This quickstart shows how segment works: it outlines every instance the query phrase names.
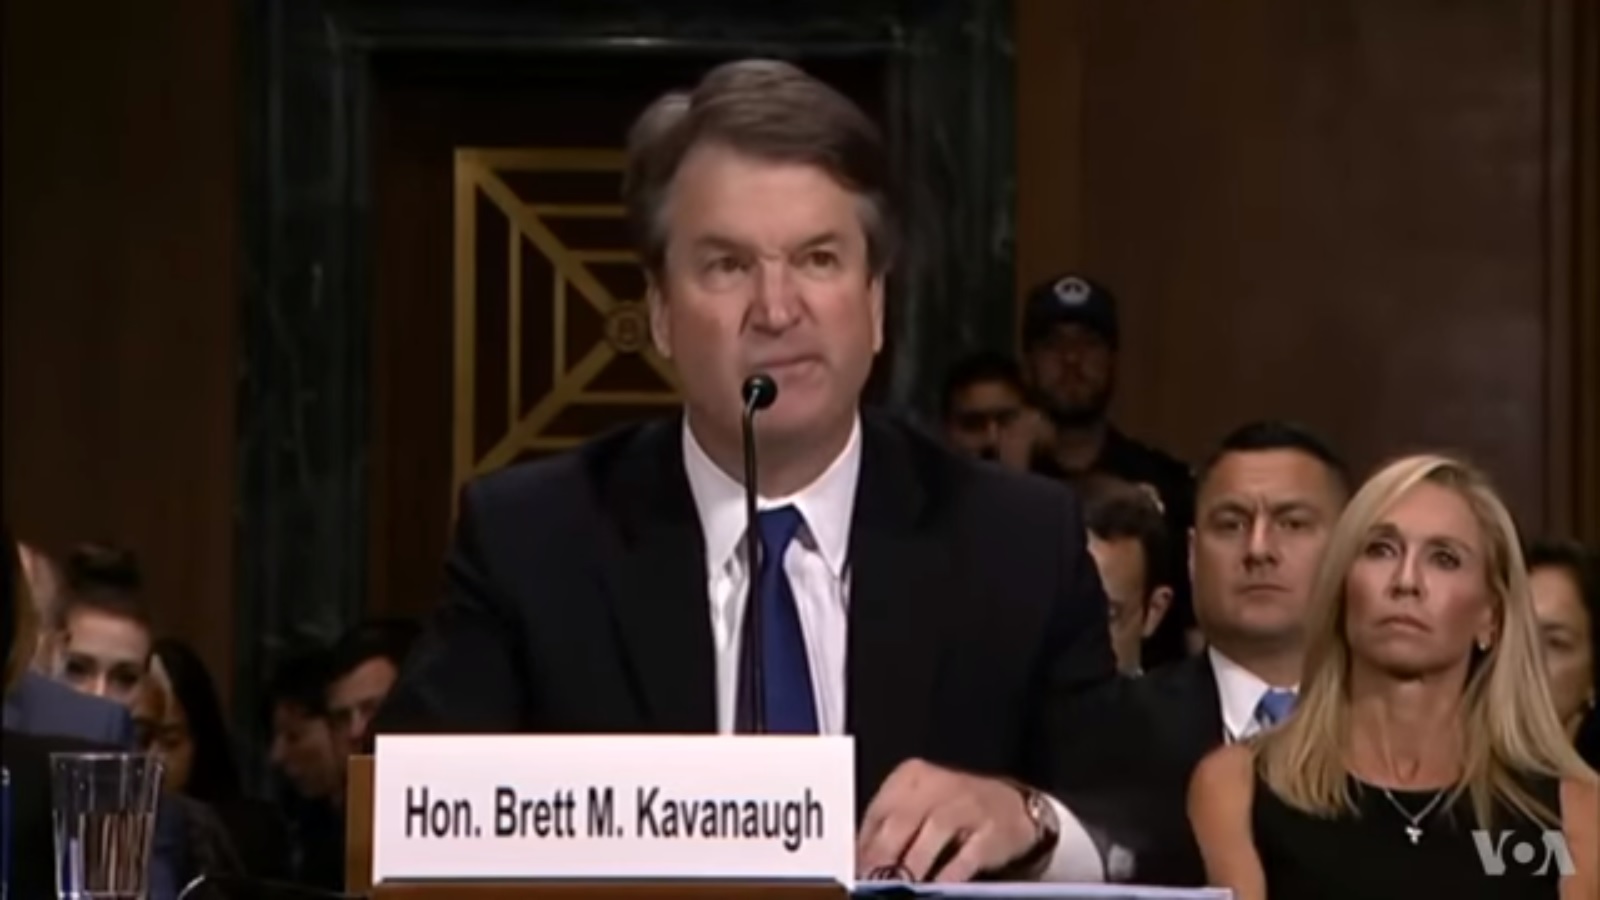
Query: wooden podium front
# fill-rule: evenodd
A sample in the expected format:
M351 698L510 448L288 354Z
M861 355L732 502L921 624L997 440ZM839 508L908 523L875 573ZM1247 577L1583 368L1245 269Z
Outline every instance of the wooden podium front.
M373 900L563 900L597 900L601 898L621 898L625 900L821 900L845 900L849 893L840 885L683 882L663 883L631 882L569 882L479 883L439 882L427 884L382 884L372 889L369 895Z
M620 898L624 900L733 900L746 897L755 900L844 900L850 895L844 886L837 884L783 882L673 881L652 882L626 881L452 882L448 881L372 884L374 783L374 761L372 755L358 755L348 760L346 838L346 884L348 894L380 900L569 900L596 900L600 898Z

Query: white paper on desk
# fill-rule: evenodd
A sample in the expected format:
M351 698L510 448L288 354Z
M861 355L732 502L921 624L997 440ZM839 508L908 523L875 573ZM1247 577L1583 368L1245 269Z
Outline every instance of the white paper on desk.
M1217 888L1185 889L1181 888L1094 884L1066 884L1031 882L982 882L951 884L858 881L851 892L858 897L890 896L924 898L935 900L1232 900L1232 890Z

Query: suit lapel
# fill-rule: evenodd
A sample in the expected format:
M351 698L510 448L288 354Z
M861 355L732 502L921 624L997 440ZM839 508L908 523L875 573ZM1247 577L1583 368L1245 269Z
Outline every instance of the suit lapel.
M3 729L8 730L22 731L23 708L23 693L26 688L28 675L24 674L22 681L17 684L13 690L6 693L3 700Z
M1214 670L1208 653L1201 653L1196 656L1191 686L1195 725L1193 732L1198 740L1196 749L1199 756L1203 756L1226 740L1224 719L1219 691Z
M847 724L857 741L858 803L863 809L880 782L899 761L923 750L940 647L940 631L951 582L947 575L951 548L939 545L926 516L928 500L914 469L914 459L903 435L864 416L862 465L850 539L851 584L847 656Z
M1164 743L1181 753L1191 765L1225 741L1225 729L1216 679L1207 653L1202 653L1176 664L1182 667L1169 682L1169 715L1162 717L1174 728Z
M684 470L680 420L645 427L633 443L621 449L607 487L607 504L620 523L620 542L602 563L627 668L652 730L685 733L708 733L717 731L715 671L703 534Z

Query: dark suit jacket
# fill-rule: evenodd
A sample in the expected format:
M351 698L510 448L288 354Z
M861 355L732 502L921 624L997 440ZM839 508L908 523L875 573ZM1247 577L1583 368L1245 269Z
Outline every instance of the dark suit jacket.
M378 717L379 732L711 733L716 730L714 654L702 531L683 467L680 419L624 429L558 458L512 467L472 483L463 494L457 539L447 561L447 597ZM847 656L847 726L857 740L857 795L863 809L892 768L912 757L975 772L1002 774L1059 791L1087 775L1071 766L1070 745L1087 728L1083 695L1113 677L1104 599L1074 496L1063 486L959 458L907 424L864 413L862 461L850 541L851 583Z
M1186 887L1202 886L1207 882L1203 864L1187 815L1187 788L1194 769L1207 754L1224 743L1225 727L1214 672L1208 655L1202 654L1170 664L1128 684L1129 703L1119 707L1115 721L1107 720L1101 739L1122 748L1119 761L1099 767L1122 800L1117 811L1103 820L1112 842L1131 849L1135 861L1131 879L1137 883Z
M131 716L124 706L102 698L79 692L70 686L29 670L6 694L3 703L4 728L8 730L27 734L68 737L119 748L130 748L135 740Z

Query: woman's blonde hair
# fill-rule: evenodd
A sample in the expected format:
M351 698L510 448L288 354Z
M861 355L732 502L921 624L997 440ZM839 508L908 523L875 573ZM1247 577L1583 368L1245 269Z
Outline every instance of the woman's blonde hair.
M1358 812L1345 763L1350 737L1350 649L1346 628L1346 580L1370 533L1399 500L1423 482L1454 490L1467 502L1482 530L1486 545L1486 575L1495 602L1496 638L1470 669L1461 705L1462 778L1448 798L1449 805L1468 794L1479 827L1488 827L1497 802L1555 827L1559 815L1529 793L1521 779L1532 776L1593 778L1566 735L1552 705L1520 543L1513 519L1485 475L1462 461L1436 454L1406 457L1387 465L1361 487L1335 525L1313 583L1309 643L1297 711L1281 727L1260 738L1258 762L1264 782L1288 804L1307 813L1329 817Z
M11 588L14 608L12 612L14 623L11 645L5 649L5 658L3 688L8 692L28 669L36 652L39 624L36 610L27 579L20 561L20 547L8 540L2 550L13 555L9 569L12 582Z

